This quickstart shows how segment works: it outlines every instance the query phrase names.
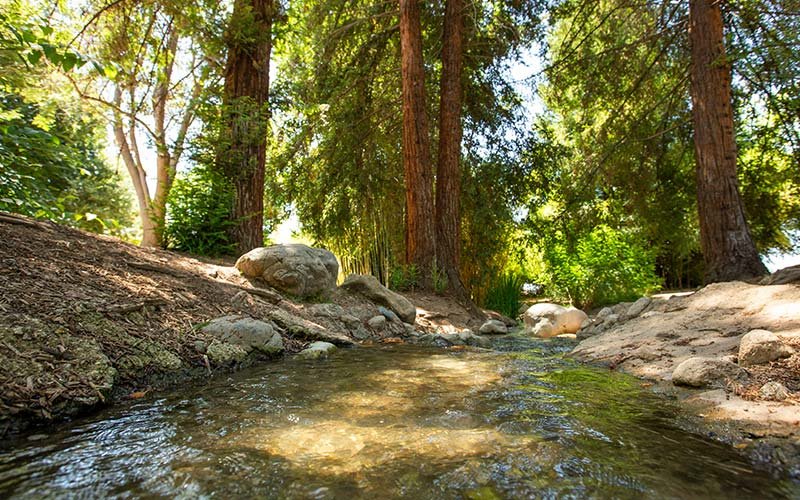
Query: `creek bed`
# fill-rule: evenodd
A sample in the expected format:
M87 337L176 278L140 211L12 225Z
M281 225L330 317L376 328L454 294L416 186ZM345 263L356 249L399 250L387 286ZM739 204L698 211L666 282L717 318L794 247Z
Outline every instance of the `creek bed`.
M287 359L183 389L156 399L130 402L54 430L24 437L0 447L0 497L26 498L57 497L378 498L633 498L800 498L800 484L755 470L734 449L683 429L675 423L681 413L669 401L646 390L637 379L622 374L581 366L563 357L570 343L509 337L495 341L495 351L455 351L400 345L340 350L333 358L315 362Z

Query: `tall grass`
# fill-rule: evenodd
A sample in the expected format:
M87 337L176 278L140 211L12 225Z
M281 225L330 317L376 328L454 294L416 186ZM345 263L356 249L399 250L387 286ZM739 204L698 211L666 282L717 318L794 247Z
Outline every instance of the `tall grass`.
M522 288L525 280L521 275L511 272L507 272L497 278L490 286L488 290L484 306L485 308L497 311L507 316L512 318L516 317L521 306Z

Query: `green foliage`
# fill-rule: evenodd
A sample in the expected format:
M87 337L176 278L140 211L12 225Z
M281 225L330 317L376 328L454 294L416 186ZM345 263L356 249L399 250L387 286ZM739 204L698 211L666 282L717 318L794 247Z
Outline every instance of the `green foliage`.
M38 106L26 102L18 95L0 93L0 210L20 213L50 220L95 232L126 236L126 229L132 224L131 201L129 195L120 185L120 178L105 162L100 155L102 142L98 135L102 129L94 119L74 116L58 109L52 123L41 120Z
M419 285L419 273L417 267L413 264L407 265L399 265L392 268L389 278L389 288L398 291L414 291Z
M488 290L483 307L497 311L511 318L516 317L522 304L522 287L525 281L521 275L511 272L506 272L495 279Z
M576 244L571 244L559 237L544 243L543 254L548 267L547 275L542 277L548 291L557 299L571 302L585 308L635 299L658 289L660 280L655 273L655 257L652 251L645 248L637 234L623 230L615 230L604 224L581 236Z
M230 212L234 196L233 186L222 176L205 166L198 166L177 179L171 189L167 205L167 224L164 236L168 248L200 255L216 256L235 254L236 246L230 235L230 230L235 224L230 219Z

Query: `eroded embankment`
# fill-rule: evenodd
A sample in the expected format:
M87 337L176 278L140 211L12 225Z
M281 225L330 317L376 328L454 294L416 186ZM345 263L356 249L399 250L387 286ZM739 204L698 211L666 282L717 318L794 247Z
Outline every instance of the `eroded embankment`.
M710 285L694 293L652 299L644 308L639 307L629 314L632 304L622 304L599 313L577 335L581 341L572 352L572 357L585 362L602 364L661 384L661 389L676 395L688 409L721 425L738 447L754 453L764 453L764 443L769 442L778 445L777 456L768 459L796 467L800 464L800 288L797 284L765 285L730 282ZM752 330L766 330L776 335L784 354L776 359L746 364L740 357L742 338ZM674 370L689 358L701 358L696 364L697 372L690 379L693 389L673 388L673 382L685 382L685 375ZM777 394L768 390L778 384L786 388L786 393Z

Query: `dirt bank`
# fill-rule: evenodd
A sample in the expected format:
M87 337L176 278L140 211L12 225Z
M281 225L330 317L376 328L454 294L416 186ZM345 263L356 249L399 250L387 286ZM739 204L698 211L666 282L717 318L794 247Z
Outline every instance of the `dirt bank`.
M267 321L281 336L285 353L295 353L318 339L347 347L363 343L402 341L424 332L428 324L407 325L394 318L377 328L368 321L381 313L377 305L358 295L337 288L324 303L302 303L266 287L254 288L229 262L201 260L162 250L142 248L113 239L9 214L0 215L0 413L0 437L35 423L44 423L76 415L123 398L138 398L186 380L202 378L271 358L256 350L229 362L216 361L209 349L214 339L202 329L212 319L233 314ZM443 299L453 311L460 307L448 299ZM459 321L469 321L459 314Z
M580 361L605 365L655 382L657 388L680 399L691 411L717 424L725 431L726 439L746 451L763 454L765 441L774 442L782 449L769 451L783 455L767 459L786 462L789 467L798 467L800 457L784 455L800 453L800 284L762 285L731 282L710 285L694 293L655 298L632 317L627 312L633 304L618 305L595 316L592 325L586 325L578 334L580 341L571 354ZM740 343L745 334L757 328L775 333L781 343L793 349L793 355L760 364L735 367L740 376L696 389L673 387L673 370L692 356L738 363ZM786 388L785 398L777 402L760 390L768 382L778 382Z

